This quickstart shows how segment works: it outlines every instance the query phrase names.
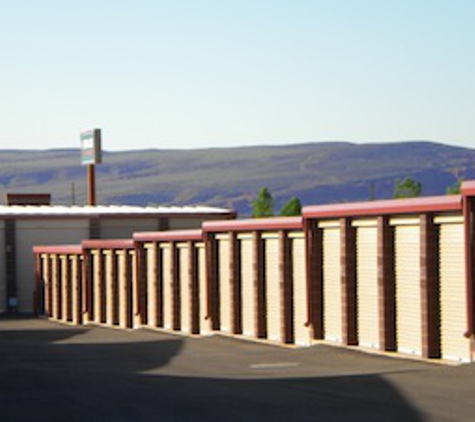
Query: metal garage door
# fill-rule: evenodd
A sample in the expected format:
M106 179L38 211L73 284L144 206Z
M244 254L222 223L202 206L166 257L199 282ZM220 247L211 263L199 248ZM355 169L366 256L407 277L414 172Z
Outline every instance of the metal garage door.
M52 276L51 280L52 286L52 317L58 321L61 317L61 288L60 271L61 271L60 267L59 256L55 254L52 257Z
M240 244L241 279L242 297L242 321L243 335L254 337L256 336L256 309L255 298L254 279L253 256L253 240L252 235L241 235L238 237Z
M324 337L326 340L342 342L342 299L341 276L340 251L340 233L339 222L325 223L320 225L323 229L323 280L324 322Z
M164 328L169 329L173 328L173 283L171 259L172 259L171 250L170 245L166 244L161 244L160 247L162 254L162 278L163 300L163 322Z
M270 340L281 341L282 337L281 290L281 286L279 262L279 239L277 233L263 235L265 252L265 272L266 306L267 332L267 336Z
M306 245L303 233L291 233L289 236L291 243L292 271L293 292L294 336L294 343L300 345L309 345L311 341L309 328L307 325L308 317L308 313L306 269Z
M82 300L82 288L81 284L82 258L81 256L70 256L71 272L71 278L72 282L71 286L72 294L72 322L75 324L80 324L82 315L81 314L82 310L81 306Z
M68 259L67 255L59 255L61 271L61 288L60 293L61 301L61 320L66 322L66 321L70 320L71 298L70 279L71 274L69 272Z
M440 315L441 349L442 358L450 360L469 361L470 355L469 340L463 336L466 329L466 297L465 274L465 249L463 217L459 217L450 222L446 222L440 225L439 261L440 269L439 273L440 279Z
M205 335L210 334L211 331L210 326L210 319L207 318L208 314L208 293L206 265L206 252L204 243L197 243L196 246L198 250L198 275L199 279L198 283L199 287L199 324L200 334Z
M114 251L109 250L104 252L105 266L105 271L104 278L105 282L106 302L106 323L110 325L114 324L115 291L114 268Z
M156 243L149 243L144 245L146 253L147 270L146 275L147 303L147 325L153 328L157 327L158 317L158 297L157 274L157 250L158 248Z
M119 311L118 309L119 323L120 327L127 328L131 325L131 298L132 293L131 284L131 270L128 266L128 254L124 251L117 251L118 259L118 293Z
M219 263L219 291L220 313L220 330L224 332L231 332L231 298L230 275L230 250L229 235L222 236L217 236L218 243Z
M420 287L420 277L421 273L420 264L420 234L419 219L415 221L405 221L395 222L395 274L396 296L396 330L397 348L400 352L418 355L422 354L421 298Z
M378 253L376 221L363 221L354 223L357 225L356 234L357 258L357 291L358 341L361 346L373 348L379 348L378 285L378 274L377 259Z
M191 314L192 299L191 290L190 267L190 250L187 243L178 245L179 259L180 299L180 309L181 331L190 333L191 329Z

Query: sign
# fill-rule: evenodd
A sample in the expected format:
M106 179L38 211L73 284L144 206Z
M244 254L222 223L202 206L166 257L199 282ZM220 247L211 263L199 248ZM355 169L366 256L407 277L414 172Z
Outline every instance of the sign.
M81 146L81 165L90 165L99 164L102 162L101 139L101 129L95 129L84 132L80 134Z

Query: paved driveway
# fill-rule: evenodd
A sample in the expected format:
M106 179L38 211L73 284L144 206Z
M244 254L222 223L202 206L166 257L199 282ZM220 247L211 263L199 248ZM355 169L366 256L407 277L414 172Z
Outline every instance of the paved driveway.
M379 356L320 345L309 348L282 348L217 336L205 338L187 338L147 330L125 331L94 327L72 327L34 319L0 319L0 422L29 421L329 421L469 421L475 419L475 364L454 367Z

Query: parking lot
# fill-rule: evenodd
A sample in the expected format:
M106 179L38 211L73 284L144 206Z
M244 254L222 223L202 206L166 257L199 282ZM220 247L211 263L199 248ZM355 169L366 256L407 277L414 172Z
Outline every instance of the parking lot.
M74 327L37 319L1 319L0 324L0 405L2 421L287 421L473 421L475 389L475 365L451 366L370 354L322 345L305 348L286 348L218 336L203 338L192 338L145 330L126 331L96 327Z

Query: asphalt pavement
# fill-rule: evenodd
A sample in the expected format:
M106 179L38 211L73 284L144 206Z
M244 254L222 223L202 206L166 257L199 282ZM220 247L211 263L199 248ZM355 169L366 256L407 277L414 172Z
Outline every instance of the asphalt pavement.
M0 422L31 421L240 421L407 421L470 421L475 419L475 365L450 366L371 354L318 344L307 348L286 348L219 336L192 338L144 329L129 331L92 326L76 327L30 318L10 319L0 318Z

